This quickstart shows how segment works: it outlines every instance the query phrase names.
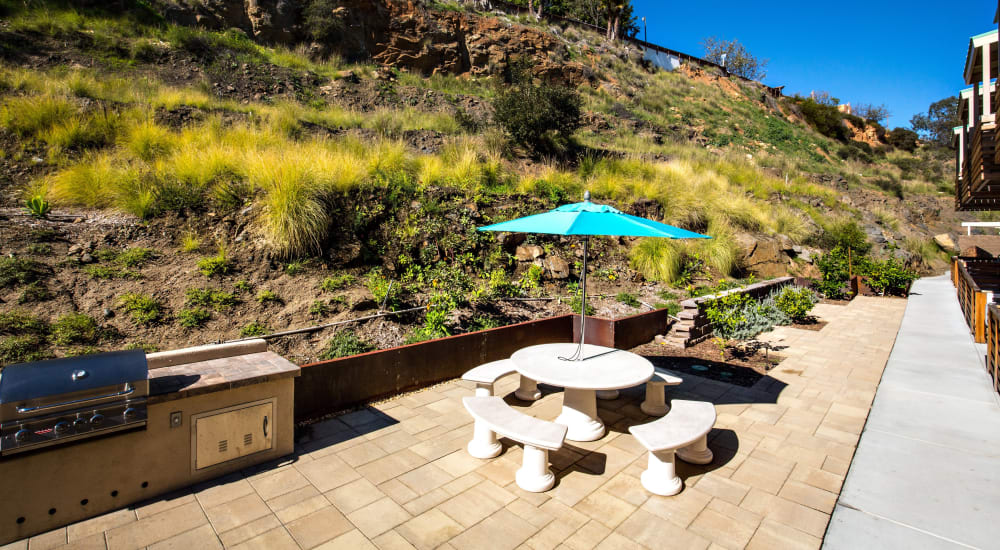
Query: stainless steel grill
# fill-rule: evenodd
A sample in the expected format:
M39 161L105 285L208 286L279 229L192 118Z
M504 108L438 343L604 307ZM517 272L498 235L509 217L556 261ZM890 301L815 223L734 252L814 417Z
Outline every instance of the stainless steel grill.
M149 385L145 353L141 350L130 350L6 366L0 375L0 456L96 436L107 433L144 426L147 418L146 403Z

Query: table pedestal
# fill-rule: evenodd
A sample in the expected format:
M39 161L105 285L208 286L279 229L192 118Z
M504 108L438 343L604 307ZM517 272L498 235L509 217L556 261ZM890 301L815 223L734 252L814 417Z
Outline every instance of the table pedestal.
M561 415L554 422L565 425L568 429L566 439L581 442L593 441L601 438L605 433L605 426L597 414L596 395L595 390L565 388L563 398L563 407Z

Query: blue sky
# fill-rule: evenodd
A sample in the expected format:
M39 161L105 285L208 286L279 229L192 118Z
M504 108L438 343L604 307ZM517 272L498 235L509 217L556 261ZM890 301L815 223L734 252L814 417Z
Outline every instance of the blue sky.
M930 103L956 93L963 87L962 74L969 37L997 27L992 22L998 3L985 0L882 0L830 2L775 2L724 0L693 2L667 2L663 0L632 0L637 18L646 15L649 41L693 55L703 56L702 39L710 36L741 41L756 57L769 59L765 83L774 86L785 85L785 93L808 95L811 90L826 90L843 102L886 104L892 113L888 127L907 126L913 113L925 112Z

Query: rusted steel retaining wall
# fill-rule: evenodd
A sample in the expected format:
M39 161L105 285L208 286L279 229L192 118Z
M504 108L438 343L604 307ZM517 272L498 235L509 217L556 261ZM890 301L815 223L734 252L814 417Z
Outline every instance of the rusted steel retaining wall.
M376 399L459 377L466 371L482 363L509 357L516 350L536 344L579 341L579 316L564 315L465 334L343 358L303 365L300 377L295 379L295 420L300 421L315 418ZM666 310L655 310L615 320L588 317L586 342L625 350L646 343L666 330L669 320Z

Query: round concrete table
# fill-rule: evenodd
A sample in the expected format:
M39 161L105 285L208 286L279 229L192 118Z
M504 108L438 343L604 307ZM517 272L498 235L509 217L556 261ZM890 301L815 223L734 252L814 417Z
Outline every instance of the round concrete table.
M653 365L643 357L626 351L594 345L584 345L582 361L567 361L558 358L568 357L575 352L578 344L573 343L532 345L514 353L510 358L519 373L538 382L565 388L562 412L555 422L568 426L567 439L577 441L595 441L605 434L605 426L597 414L596 397L597 390L616 390L639 385L649 380L654 374Z

